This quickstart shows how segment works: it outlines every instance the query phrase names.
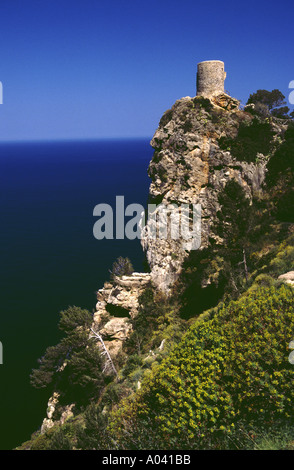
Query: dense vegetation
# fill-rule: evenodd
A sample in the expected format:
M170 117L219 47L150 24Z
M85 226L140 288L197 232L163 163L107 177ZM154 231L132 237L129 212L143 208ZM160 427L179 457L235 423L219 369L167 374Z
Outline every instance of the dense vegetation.
M101 353L94 341L88 340L93 314L78 307L71 307L61 313L59 326L64 335L58 345L48 348L37 369L32 372L31 381L35 387L46 387L49 395L56 389L62 397L53 419L59 419L64 404L75 403L74 416L61 425L57 424L42 435L39 431L21 448L36 449L282 449L294 447L293 407L294 399L294 366L288 362L288 344L294 337L294 292L292 287L278 280L279 275L292 270L294 262L294 222L293 218L294 186L294 126L284 105L284 96L278 91L258 90L247 102L256 106L240 125L236 135L219 139L220 146L228 150L240 161L250 163L256 161L261 152L267 160L267 172L263 189L250 197L237 181L231 179L219 193L218 200L220 207L211 230L210 246L204 250L193 251L184 263L182 273L170 298L156 292L150 284L141 295L139 313L132 321L133 332L125 343L122 354L117 362L118 376L103 373ZM134 271L129 259L119 258L110 271L111 280ZM173 116L170 109L162 118L160 125L165 125ZM281 131L277 137L274 126L276 118L282 119ZM209 111L211 106L208 99L200 103ZM185 131L191 130L188 122Z
M285 96L277 88L271 91L260 89L254 93L250 95L247 104L254 104L254 108L255 112L264 116L271 115L282 119L286 118L293 117L293 112L289 115L290 110L288 106L286 106Z
M236 138L228 137L221 137L219 140L220 147L225 150L229 150L236 159L240 161L255 162L259 152L266 156L270 152L273 146L273 140L274 133L269 122L260 120L257 116L249 123L245 122L240 124L237 137Z
M60 330L64 332L64 336L56 346L48 347L44 355L39 361L39 368L32 371L31 378L31 384L37 388L46 388L52 393L55 389L61 394L60 405L64 403L75 403L77 408L88 403L90 401L98 398L105 381L105 378L102 373L102 361L100 352L94 342L89 342L89 333L92 322L92 314L86 310L73 306L62 312L59 323Z
M261 425L271 427L281 420L292 420L294 392L293 387L294 370L288 361L288 343L293 338L294 324L294 297L292 288L283 286L278 289L274 287L255 289L240 298L218 307L212 319L192 326L168 357L145 378L141 392L126 400L112 418L110 424L110 434L124 448L142 448L145 444L141 437L148 431L151 448L161 449L222 447L228 444L231 437L233 447L235 438L234 433L240 423L257 427Z

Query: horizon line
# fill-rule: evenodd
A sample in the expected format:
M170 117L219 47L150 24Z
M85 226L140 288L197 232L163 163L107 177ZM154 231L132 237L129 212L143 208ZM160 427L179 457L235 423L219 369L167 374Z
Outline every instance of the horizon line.
M27 138L23 139L12 139L2 140L0 137L0 145L2 144L33 143L46 143L71 142L75 142L80 141L78 142L100 141L105 140L103 141L118 140L135 140L152 139L152 136L114 136L112 137L86 137L84 138L80 137L74 138L76 137L68 138L49 138L31 139Z

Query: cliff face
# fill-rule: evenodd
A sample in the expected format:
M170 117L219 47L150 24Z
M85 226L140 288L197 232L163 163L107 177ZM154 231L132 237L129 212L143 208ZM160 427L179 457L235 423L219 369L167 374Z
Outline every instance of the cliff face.
M250 200L254 193L261 190L266 172L267 152L257 152L249 160L239 152L240 158L234 157L233 146L238 142L240 127L250 128L256 118L250 113L239 109L239 101L223 93L206 98L201 96L181 98L162 117L151 143L155 151L148 170L151 181L149 193L149 202L158 206L162 204L169 209L169 216L177 212L180 204L199 204L201 208L201 243L199 249L206 249L213 234L211 228L220 209L218 196L228 182L234 178L242 187ZM150 282L158 289L168 295L174 283L180 275L184 260L189 254L189 245L184 238L154 238L154 218L147 221L142 233L142 245L147 257L151 273L134 273L128 276L116 277L112 283L106 282L103 288L97 292L97 302L93 320L92 328L100 334L111 357L115 360L121 353L124 341L129 337L132 331L132 320L138 313L140 296ZM42 429L46 430L54 424L52 417L58 397L53 395L48 404L48 416L44 421ZM283 131L283 125L269 124L273 142ZM64 412L66 416L71 410L70 405ZM256 135L252 139L256 144Z
M139 304L138 300L144 289L150 281L150 275L147 273L132 273L132 275L119 277L115 278L113 283L106 282L103 288L97 292L97 298L96 311L94 315L93 329L100 332L104 340L105 345L112 357L116 357L121 351L123 343L131 333L132 327L130 320L134 318L138 312Z
M197 203L201 208L201 244L197 249L205 249L216 235L211 231L220 209L219 197L227 183L234 180L240 184L249 200L262 190L267 168L268 159L285 137L284 132L287 127L285 121L261 117L252 114L253 108L241 110L237 100L222 92L208 97L201 96L181 98L162 117L151 143L154 153L148 172L151 179L149 194L149 202L157 206L161 204L168 208L169 216L178 215L179 207L183 204L190 206ZM189 253L189 244L183 236L176 238L154 238L154 219L151 217L143 228L142 245L147 257L151 273L135 273L125 276L113 276L112 282L107 282L97 293L96 311L90 319L93 333L99 333L97 344L103 358L103 375L107 370L107 351L115 364L124 355L123 346L133 331L137 334L136 322L132 322L139 312L140 296L150 284L168 295L181 272L183 264ZM156 351L162 351L167 338L171 338L175 345L174 332L182 332L171 316L178 307L168 306L171 310L167 315L164 309L160 312L160 303L171 300L157 292L158 296L152 309L149 304L143 312L153 329L152 318L161 316L161 322L156 327L160 333L168 331L168 337L163 339ZM41 428L41 435L58 423L63 424L70 417L75 416L75 402L63 405L59 402L62 395L56 388L48 403L47 414ZM286 245L278 252L272 273L276 276L280 272L279 280L294 286L294 272L290 271L293 259L291 252ZM262 273L253 290L264 282L266 286L271 276ZM123 381L127 382L132 375L122 368ZM66 359L57 371L62 373L67 366ZM150 328L142 333L147 337L150 333ZM141 383L136 377L137 382L136 386L140 389ZM142 362L149 358L149 352ZM107 413L107 405L102 411ZM96 338L90 334L91 341ZM126 393L122 386L121 393ZM266 246L267 253L271 248ZM97 364L95 355L95 370ZM86 332L88 339L88 326Z
M106 281L103 287L97 291L97 297L96 310L93 317L92 330L97 331L103 340L104 344L112 359L117 359L122 350L124 341L129 337L132 331L132 327L131 320L137 315L139 306L139 298L143 291L150 282L150 274L146 273L134 273L128 276L115 277L112 283ZM55 425L56 423L63 424L68 418L73 416L74 403L63 406L58 420L53 417L57 408L60 408L60 393L55 391L48 401L46 416L43 420L41 428L41 434L43 434ZM102 356L104 351L99 341L97 341L97 346L101 351ZM65 368L67 364L64 363L60 370Z
M234 143L238 141L240 129L253 127L256 117L249 112L240 109L239 101L222 92L207 99L202 96L181 98L162 117L150 145L154 148L154 154L148 170L151 181L149 193L149 203L155 204L157 208L163 205L168 208L168 215L179 214L180 204L198 204L201 208L201 241L199 249L207 248L210 237L214 236L211 231L217 212L221 209L218 200L219 194L230 180L234 179L242 186L249 199L257 192L261 190L266 173L267 153L264 149L264 130L261 131L263 153L257 150L249 160L240 151L237 159L229 145L223 145L223 141ZM154 237L154 218L150 218L143 228L141 241L151 270L150 274L134 273L130 276L118 277L114 284L106 283L97 293L97 302L93 328L100 331L110 352L115 356L120 352L124 340L130 335L131 329L130 319L135 317L139 308L138 300L146 285L151 281L154 286L168 295L174 283L180 275L184 260L189 254L190 244L181 236L175 239L169 233L167 238ZM269 124L271 138L276 139L283 131L283 127L272 122ZM253 140L255 145L258 140L254 133ZM156 229L161 229L160 219Z
M220 144L224 139L233 139L237 137L240 125L249 127L254 118L251 114L239 109L239 102L226 94L222 93L209 99L198 96L194 98L186 97L177 101L170 110L165 112L151 142L154 153L148 172L152 181L150 186L149 197L150 203L163 204L201 204L201 249L207 246L210 233L211 226L219 209L218 194L230 179L235 179L243 187L250 199L254 191L259 191L265 177L266 161L266 156L258 152L254 162L238 161L232 154L229 148L223 149ZM147 221L143 231L142 245L151 269L151 280L156 287L167 293L179 275L183 261L188 256L188 251L183 239L152 239L151 234L151 221Z

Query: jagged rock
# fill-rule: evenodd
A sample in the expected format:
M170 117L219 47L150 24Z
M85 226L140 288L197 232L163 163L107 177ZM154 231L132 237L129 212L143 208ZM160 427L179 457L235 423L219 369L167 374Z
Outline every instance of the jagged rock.
M254 103L250 103L248 104L244 107L244 111L247 112L253 112L255 109L255 105Z
M66 405L63 412L62 413L59 421L61 425L68 419L74 416L73 409L75 405L76 404L69 404L71 405Z
M56 420L53 419L54 414L59 401L60 394L56 390L49 399L47 407L47 417L43 419L41 430L41 434L43 434L53 427L56 423L63 424L69 418L74 416L73 409L75 405L74 404L66 405L62 411L60 419Z
M108 321L100 331L100 334L104 337L109 338L107 339L111 341L114 340L119 340L123 341L124 340L128 337L129 333L132 328L128 318L112 318L112 319Z
M281 280L282 280L288 284L294 287L294 271L290 271L286 273L279 276L278 279Z
M52 419L44 418L41 427L41 431L40 429L41 434L43 434L53 427L55 423L54 422Z
M230 111L231 110L238 109L240 105L240 101L234 98L233 98L225 93L221 93L221 94L212 97L211 100L214 104L220 107Z
M137 314L139 305L138 299L141 294L150 281L150 274L146 273L133 273L129 276L116 277L113 284L105 283L103 288L98 290L97 295L98 301L96 305L96 311L94 315L94 322L97 326L100 322L101 316L107 314L111 306L116 306L127 311L126 316L134 317Z
M137 273L135 272L128 276L115 277L113 283L106 282L103 288L97 292L97 298L96 311L93 318L93 330L99 331L112 358L116 357L122 349L123 342L128 338L132 330L130 319L137 315L139 306L139 298L144 289L150 282L150 273Z
M158 349L160 351L162 351L164 349L164 345L166 341L166 339L163 339Z
M43 419L42 425L41 428L41 434L45 433L47 431L54 426L55 422L54 423L53 417L56 407L59 401L59 394L58 392L54 392L52 396L49 398L47 406L47 417Z
M254 164L236 160L229 151L220 149L219 141L220 137L233 138L237 136L240 123L245 122L249 124L255 117L239 109L239 101L224 93L208 98L200 96L194 98L185 97L177 101L162 117L151 142L154 152L148 171L151 181L149 197L151 203L168 205L201 204L201 249L208 247L211 226L219 209L218 195L229 180L236 179L244 189L250 199L254 191L260 191L265 177L267 155L258 154ZM189 247L183 238L173 239L169 236L167 239L153 238L155 221L150 219L143 228L141 242L151 269L151 281L159 289L168 294L173 284L180 274L182 265L189 252Z

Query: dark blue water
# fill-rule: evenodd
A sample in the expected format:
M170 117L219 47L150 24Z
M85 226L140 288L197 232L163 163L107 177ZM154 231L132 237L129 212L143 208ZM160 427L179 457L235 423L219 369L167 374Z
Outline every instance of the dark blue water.
M49 345L57 344L59 337L57 326L60 311L70 305L77 305L92 311L96 302L95 292L109 277L108 270L118 256L129 256L136 270L143 270L143 255L139 240L96 240L93 235L94 218L92 209L99 203L115 204L115 195L124 195L126 204L135 202L146 206L149 183L147 168L152 155L152 150L147 139L132 140L10 144L0 144L0 267L0 340L3 345L3 363L0 367L0 449L10 449L29 439L32 432L39 428L46 411L48 394L33 389L29 383L29 375L32 368L37 366L37 360Z

